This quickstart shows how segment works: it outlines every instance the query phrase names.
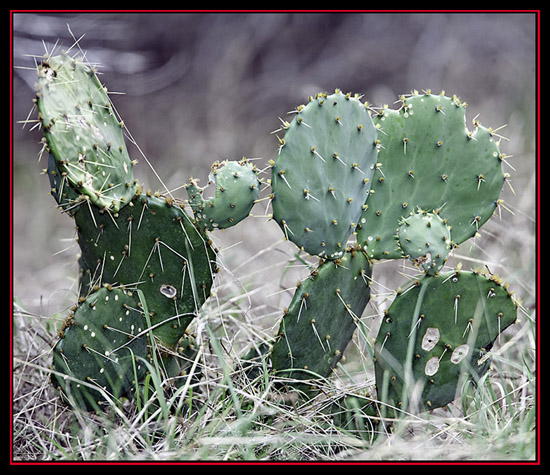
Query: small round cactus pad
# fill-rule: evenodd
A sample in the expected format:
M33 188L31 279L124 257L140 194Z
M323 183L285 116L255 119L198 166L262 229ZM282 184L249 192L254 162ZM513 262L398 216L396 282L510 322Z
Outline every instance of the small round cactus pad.
M211 181L215 182L216 189L215 196L207 199L203 197L203 190L198 185L195 179L186 185L190 205L192 209L196 223L202 229L211 231L215 229L223 229L234 226L248 216L259 194L260 181L257 175L258 172L252 164L245 159L238 161L229 161L217 162L212 166Z

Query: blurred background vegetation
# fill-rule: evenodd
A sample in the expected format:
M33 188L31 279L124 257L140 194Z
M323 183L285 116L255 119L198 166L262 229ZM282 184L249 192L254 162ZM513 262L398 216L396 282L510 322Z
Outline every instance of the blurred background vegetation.
M531 287L534 282L536 195L536 80L537 16L532 13L13 13L13 72L14 266L14 293L30 310L50 315L64 307L55 295L75 276L74 256L78 248L71 244L74 234L72 221L55 210L54 201L48 197L48 180L40 174L47 160L38 161L41 132L18 122L26 119L32 106L35 62L46 51L68 49L77 39L89 62L97 63L110 92L125 94L110 96L132 135L168 189L178 188L192 176L206 183L210 164L216 160L259 157L258 167L275 157L278 143L272 132L280 126L279 117L289 119L286 113L318 91L342 90L360 93L371 105L393 104L400 94L426 89L455 94L468 103L468 127L476 114L483 125L495 128L506 125L499 133L509 139L501 145L509 158L512 190L505 186L502 197L514 213L489 230L489 240L496 244L491 261L505 260L522 286ZM277 227L262 220L259 240L246 223L239 228L249 253L280 237ZM163 187L135 149L132 157L141 162L135 170L139 180L156 190ZM61 306L48 309L50 303Z

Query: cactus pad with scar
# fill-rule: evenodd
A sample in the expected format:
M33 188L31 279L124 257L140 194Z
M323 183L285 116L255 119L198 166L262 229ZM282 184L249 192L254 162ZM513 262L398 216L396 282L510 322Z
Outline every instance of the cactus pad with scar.
M157 197L147 193L138 194L117 214L91 206L83 206L75 215L85 277L84 281L95 285L104 282L118 283L129 288L137 288L143 291L151 317L154 334L167 346L174 347L183 335L188 325L210 294L216 257L207 237L191 223L191 219L178 203L170 198Z
M504 330L516 321L517 304L501 279L493 275L486 276L476 272L462 271L454 271L436 276L425 276L398 295L384 316L375 344L375 369L378 398L403 410L426 410L444 406L452 402L460 391L462 382L468 379L477 380L488 368L489 352L495 341Z

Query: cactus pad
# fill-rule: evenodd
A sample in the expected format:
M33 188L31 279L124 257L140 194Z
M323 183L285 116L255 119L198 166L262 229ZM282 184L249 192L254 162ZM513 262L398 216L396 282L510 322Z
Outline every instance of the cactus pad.
M118 399L134 389L137 381L144 375L146 366L139 358L147 358L147 339L144 334L145 322L143 315L131 293L118 288L102 287L80 303L62 331L62 336L54 348L53 370L66 376L52 374L52 382L62 393L78 406L84 409L94 409L101 406L105 399L99 387L112 398Z
M403 255L408 257L420 265L428 275L434 275L439 271L446 261L447 255L450 249L451 238L449 226L436 214L423 211L419 211L402 220L399 226L397 234L397 239Z
M102 208L108 208L116 212L130 200L135 192L135 187L132 168L133 164L129 157L122 133L122 124L116 117L106 91L99 81L92 67L65 54L47 58L38 68L38 78L36 86L38 110L49 152L54 158L58 168L58 173L67 178L67 183L74 187L78 194L86 194L93 203Z
M426 276L398 295L385 315L375 343L375 369L378 398L403 409L409 408L430 409L446 405L454 400L465 379L477 380L488 368L489 351L498 335L516 321L517 307L511 295L498 277L481 275L473 272L457 271L434 276Z
M277 159L272 164L273 216L288 239L310 254L328 258L337 258L343 255L349 236L354 232L369 191L370 183L376 161L376 131L367 108L355 97L338 91L331 95L319 94L306 105L299 107L291 123L285 126L286 130Z
M340 359L354 332L359 319L370 298L369 280L371 272L370 264L364 253L355 249L346 251L341 259L327 260L314 271L309 278L300 283L286 312L279 327L278 338L273 346L271 358L273 367L281 376L303 380L327 377Z
M213 165L210 180L215 182L216 186L215 196L206 200L202 197L203 191L194 179L186 186L189 200L197 225L205 230L222 229L233 226L248 216L258 196L260 183L255 167L249 162L244 159L238 162L232 161L217 162Z
M120 283L129 288L138 288L143 291L151 317L154 333L166 346L174 347L183 335L187 326L209 295L213 277L212 269L215 264L215 255L206 236L193 225L190 218L173 199L151 196L147 194L139 194L116 214L90 206L82 206L75 215L85 277L81 281L95 284L103 282ZM85 294L87 289L81 289Z
M373 120L379 129L380 152L366 209L361 217L358 238L366 247L369 257L374 259L402 257L401 249L395 245L394 236L401 220L408 217L411 210L419 209L436 212L451 228L452 242L457 245L476 234L477 230L493 215L504 180L498 143L490 130L476 123L475 131L469 133L465 123L465 104L457 98L426 93L413 95L402 99L402 107L398 110L383 108Z

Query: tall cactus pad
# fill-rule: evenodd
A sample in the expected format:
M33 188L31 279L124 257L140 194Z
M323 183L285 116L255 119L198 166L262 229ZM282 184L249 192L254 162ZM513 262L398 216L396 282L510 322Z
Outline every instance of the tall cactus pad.
M92 202L102 208L108 208L116 212L133 197L135 190L132 166L125 144L122 132L122 124L116 117L106 91L99 81L92 67L65 54L48 58L38 67L38 78L36 86L38 111L49 151L57 163L58 171L77 192L89 196Z
M210 180L215 182L216 189L214 197L204 200L203 191L198 185L194 179L186 186L190 204L198 226L205 230L224 229L235 225L248 216L258 196L260 184L255 167L249 162L244 159L238 162L232 161L217 162L213 165Z
M460 390L463 381L470 378L475 380L487 370L490 350L496 338L509 326L516 321L517 308L514 299L497 276L486 276L472 272L458 271L434 276L426 276L396 298L385 315L375 343L375 370L378 398L403 409L408 408L430 409L443 406L453 401Z
M83 409L93 409L101 406L104 401L103 391L116 400L134 389L137 383L145 374L146 366L142 359L147 357L147 339L144 333L146 327L143 315L131 293L118 288L113 289L102 287L79 305L66 323L60 339L54 348L53 370L66 376L52 373L52 382L64 396Z
M272 165L273 216L289 240L310 254L330 258L337 258L343 255L349 236L354 232L368 194L377 154L375 142L377 134L368 111L358 98L338 91L331 95L319 94L306 105L297 108L297 113L290 124L285 125L286 130L277 159Z
M280 325L277 339L273 346L271 358L273 368L280 376L303 380L327 377L340 359L356 328L357 322L361 316L370 298L369 280L371 273L371 267L363 251L347 250L342 258L334 260L327 260L312 273L308 279L300 283L286 312Z
M358 240L365 243L369 257L376 259L402 257L401 249L395 245L394 235L401 219L406 218L412 210L420 209L437 212L451 227L452 242L457 245L474 235L480 226L493 215L504 180L499 147L491 130L476 124L474 132L469 132L465 123L465 104L457 98L425 93L413 95L402 99L402 106L399 110L381 109L373 121L379 129L380 151L366 210L361 217Z
M175 201L145 194L139 194L116 214L93 207L82 207L75 216L84 267L83 281L95 284L105 282L118 283L130 288L138 288L143 291L151 318L154 334L170 347L174 347L183 335L187 326L209 295L212 282L212 269L215 265L215 255L206 236L193 225L190 218Z

